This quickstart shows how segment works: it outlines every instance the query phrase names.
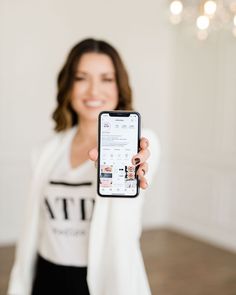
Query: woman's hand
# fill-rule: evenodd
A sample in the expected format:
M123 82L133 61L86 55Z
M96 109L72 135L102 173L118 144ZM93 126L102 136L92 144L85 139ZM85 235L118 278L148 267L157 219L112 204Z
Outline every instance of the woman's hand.
M148 140L146 138L142 137L140 140L140 152L133 156L132 161L133 165L138 166L137 174L139 177L140 182L140 186L142 189L146 189L148 186L145 176L148 171L148 166L147 162L146 162L150 155L150 152L148 148L149 144ZM97 148L95 148L89 151L89 158L93 161L97 162L98 155L98 151Z
M148 171L148 166L147 162L146 162L150 155L150 152L148 148L149 144L148 140L146 138L142 137L140 140L140 149L139 153L135 155L132 159L132 163L137 166L139 166L137 172L137 176L138 174L140 182L140 186L142 189L146 189L148 186L147 180L146 180L145 176Z

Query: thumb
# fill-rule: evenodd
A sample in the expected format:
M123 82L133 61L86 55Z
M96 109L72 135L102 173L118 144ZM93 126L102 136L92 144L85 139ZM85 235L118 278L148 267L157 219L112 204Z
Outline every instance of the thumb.
M95 148L94 148L90 150L89 151L88 153L90 160L95 161L97 161L98 155L98 151L97 147Z

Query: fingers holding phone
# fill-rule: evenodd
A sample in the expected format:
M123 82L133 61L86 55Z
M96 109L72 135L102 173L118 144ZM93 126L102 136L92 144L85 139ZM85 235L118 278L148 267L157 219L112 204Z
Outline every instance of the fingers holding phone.
M132 162L133 164L137 166L138 166L137 175L139 176L140 186L142 189L146 189L148 186L147 180L146 180L145 176L148 171L148 166L147 162L146 162L150 155L150 152L148 148L149 146L149 140L143 137L140 140L140 149L139 153L134 156L133 155Z

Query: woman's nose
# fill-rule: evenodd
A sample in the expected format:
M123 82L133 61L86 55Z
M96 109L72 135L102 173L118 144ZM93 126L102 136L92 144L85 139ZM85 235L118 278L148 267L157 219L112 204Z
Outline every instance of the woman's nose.
M95 81L91 81L89 87L90 85L89 89L90 95L93 95L91 96L96 97L99 93L100 85L99 87L99 82Z

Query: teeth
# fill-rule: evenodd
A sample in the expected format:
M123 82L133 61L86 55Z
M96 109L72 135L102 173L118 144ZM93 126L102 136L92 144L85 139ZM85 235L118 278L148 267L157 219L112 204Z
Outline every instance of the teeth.
M99 107L103 105L103 102L100 100L87 100L89 101L85 101L85 105L89 107Z

